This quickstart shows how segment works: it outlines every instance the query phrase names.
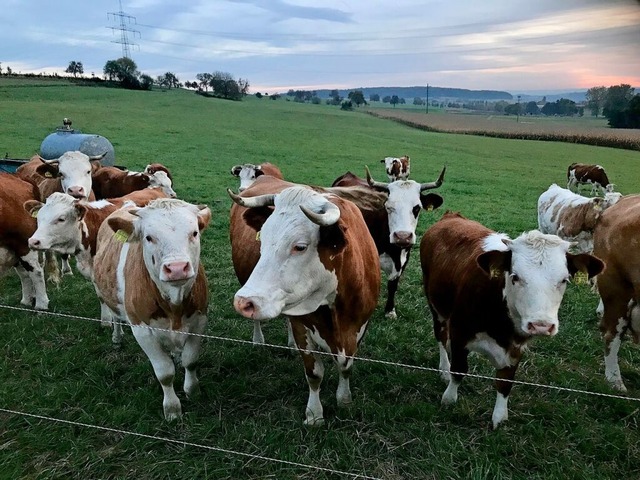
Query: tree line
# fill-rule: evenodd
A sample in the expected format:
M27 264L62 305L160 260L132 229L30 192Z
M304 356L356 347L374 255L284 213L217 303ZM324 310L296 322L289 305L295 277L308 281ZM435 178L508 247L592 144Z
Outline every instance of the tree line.
M635 89L627 84L622 84L606 88L603 86L593 87L588 90L586 95L587 101L587 106L591 111L592 115L597 117L600 113L607 118L609 126L616 128L640 128L640 94L634 94Z

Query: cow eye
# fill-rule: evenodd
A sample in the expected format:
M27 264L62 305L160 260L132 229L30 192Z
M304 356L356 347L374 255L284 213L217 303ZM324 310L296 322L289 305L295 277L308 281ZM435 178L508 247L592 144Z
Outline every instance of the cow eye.
M193 239L194 238L197 238L198 234L198 231L194 231L192 234Z
M65 218L63 217L59 217L56 221L56 223L63 223L65 220Z
M303 252L307 249L307 245L303 244L296 244L295 246L294 244L293 250L296 252Z
M86 172L88 176L89 175L91 174L91 173L90 169L89 171Z
M413 216L417 218L420 212L421 208L421 206L419 205L417 205L413 207Z
M569 283L570 281L570 277L568 277L564 278L560 283L565 285Z
M153 238L149 235L148 234L145 238L146 241L152 243L153 243Z
M520 278L517 274L513 273L512 275L511 273L511 280L513 285L514 285L518 282L520 282Z

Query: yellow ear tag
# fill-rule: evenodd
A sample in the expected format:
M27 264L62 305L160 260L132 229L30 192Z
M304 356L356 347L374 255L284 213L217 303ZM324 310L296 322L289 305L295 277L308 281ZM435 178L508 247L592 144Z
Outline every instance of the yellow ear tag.
M35 210L34 209L31 213L31 217L36 218L37 218L39 211L39 209Z
M432 211L434 209L433 206L434 205L430 205L427 207L427 211Z
M54 176L51 174L52 173L48 171L44 173L44 176L47 178L51 178Z
M118 241L124 243L128 241L129 236L125 231L120 229L121 230L117 230L114 234L114 238Z
M580 271L574 275L573 283L580 285L583 285L588 283L588 276L586 272Z
M258 231L256 234L256 241L260 242L261 240L261 231Z
M493 279L500 278L503 272L499 268L495 267L491 267L490 270L490 278Z
M594 210L599 211L603 210L602 209L602 207L600 203L594 205Z

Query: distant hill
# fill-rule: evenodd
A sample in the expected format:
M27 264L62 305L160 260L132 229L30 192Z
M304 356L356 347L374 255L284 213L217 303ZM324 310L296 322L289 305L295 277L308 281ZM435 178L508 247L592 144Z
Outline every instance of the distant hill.
M443 99L467 101L474 100L485 100L489 101L506 100L513 100L514 97L509 93L505 91L483 90L472 90L456 88L430 87L428 89L429 99ZM413 100L414 97L427 98L427 86L415 86L413 87L360 87L348 89L338 89L340 96L347 97L348 93L355 90L361 90L367 100L372 95L377 94L382 98L386 96L391 96L395 95L408 101ZM331 89L324 89L315 91L320 98L329 98Z

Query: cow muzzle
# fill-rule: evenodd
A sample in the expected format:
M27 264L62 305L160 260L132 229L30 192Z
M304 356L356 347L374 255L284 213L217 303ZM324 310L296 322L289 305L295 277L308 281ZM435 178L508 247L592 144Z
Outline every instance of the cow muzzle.
M162 265L160 280L163 281L172 282L188 280L194 276L194 270L190 262L178 261L167 262Z
M67 194L68 194L77 199L86 199L87 197L84 187L80 186L73 186L67 188Z
M555 335L558 331L557 324L547 321L531 321L526 323L526 330L530 335L543 336L551 336Z
M39 239L32 237L31 236L28 240L28 245L30 249L36 250L40 250L44 249L44 247L42 243Z
M392 237L392 243L400 247L409 247L415 244L415 236L413 232L407 231L394 231Z
M254 319L255 316L258 309L252 298L248 297L239 296L235 296L233 304L236 311L240 314L246 318Z

